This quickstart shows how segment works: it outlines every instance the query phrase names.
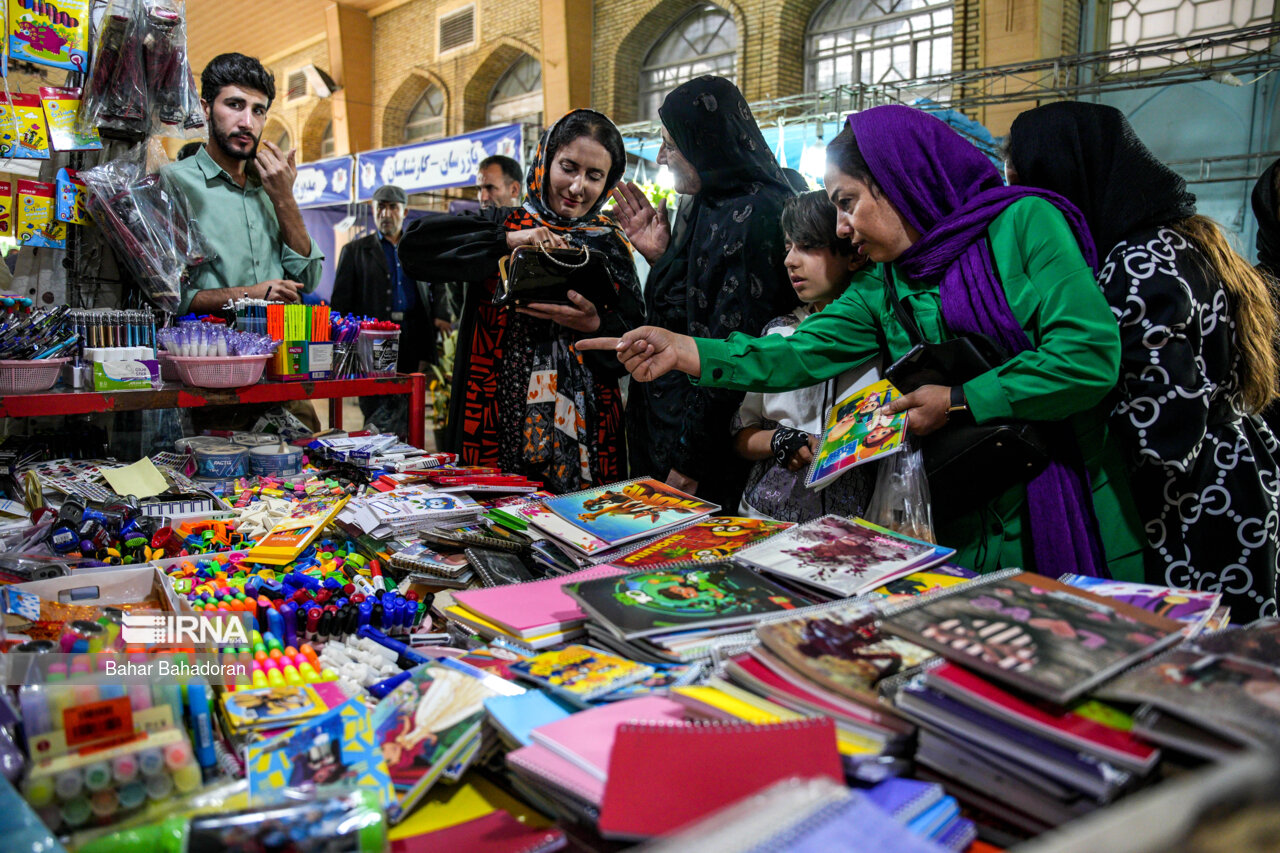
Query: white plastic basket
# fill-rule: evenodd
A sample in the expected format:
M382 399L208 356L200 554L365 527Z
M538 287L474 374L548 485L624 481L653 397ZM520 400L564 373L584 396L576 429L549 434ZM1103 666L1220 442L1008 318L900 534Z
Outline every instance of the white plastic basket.
M69 357L37 360L0 360L0 395L39 393L51 389L58 379L62 365L70 361Z
M170 360L184 384L194 387L209 388L235 388L255 384L260 380L268 360L272 358L271 353L262 355L211 357L195 357L169 356Z

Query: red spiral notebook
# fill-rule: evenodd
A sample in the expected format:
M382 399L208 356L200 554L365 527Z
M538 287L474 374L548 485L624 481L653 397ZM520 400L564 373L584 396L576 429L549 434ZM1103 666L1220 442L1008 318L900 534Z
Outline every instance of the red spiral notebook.
M809 778L825 777L842 784L845 776L837 749L835 728L831 718L813 718L769 725L688 723L625 723L618 728L609 761L608 772L598 826L606 838L639 839L665 835L775 783L792 777Z

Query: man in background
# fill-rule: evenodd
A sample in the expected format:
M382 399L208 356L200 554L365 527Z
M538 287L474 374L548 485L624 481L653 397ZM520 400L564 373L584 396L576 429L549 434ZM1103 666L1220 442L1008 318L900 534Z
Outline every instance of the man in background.
M410 279L403 269L396 254L407 211L407 196L402 188L384 184L376 190L371 201L375 231L342 247L335 275L332 302L333 310L399 323L401 327L397 371L403 373L426 372L436 356L436 329L430 284ZM408 399L404 394L360 397L359 403L366 421L403 436L407 435Z
M502 155L491 155L480 162L477 180L478 198L482 207L513 207L519 205L522 183L519 163L512 158Z

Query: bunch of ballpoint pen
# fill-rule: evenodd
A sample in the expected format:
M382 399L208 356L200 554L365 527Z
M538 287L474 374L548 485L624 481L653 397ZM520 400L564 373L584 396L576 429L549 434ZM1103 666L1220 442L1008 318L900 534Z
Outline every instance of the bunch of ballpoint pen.
M6 310L0 313L0 359L11 360L32 360L52 358L70 354L78 345L79 335L68 320L69 308L64 305L53 308Z
M151 347L154 352L156 344L155 318L153 312L147 309L120 310L104 309L74 310L70 312L69 319L75 331L82 336L86 347Z

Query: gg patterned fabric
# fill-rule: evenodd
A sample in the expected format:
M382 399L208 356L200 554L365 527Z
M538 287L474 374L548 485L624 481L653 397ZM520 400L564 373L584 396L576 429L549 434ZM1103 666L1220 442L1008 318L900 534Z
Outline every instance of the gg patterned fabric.
M1276 615L1277 535L1280 526L1280 480L1276 461L1280 445L1259 417L1243 415L1238 384L1239 358L1230 297L1195 246L1172 227L1142 229L1114 246L1097 278L1121 326L1122 365L1112 423L1137 458L1132 484L1150 546L1148 574L1152 581L1185 588L1221 591L1235 623Z

